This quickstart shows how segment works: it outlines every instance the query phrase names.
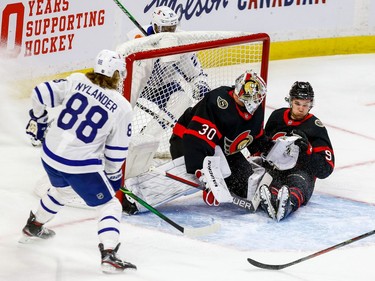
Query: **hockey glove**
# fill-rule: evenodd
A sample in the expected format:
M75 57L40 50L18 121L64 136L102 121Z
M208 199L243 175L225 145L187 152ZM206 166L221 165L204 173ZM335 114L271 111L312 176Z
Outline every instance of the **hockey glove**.
M305 152L306 152L309 146L309 142L307 137L305 133L303 131L296 129L297 130L293 130L289 135L294 136L299 136L300 138L294 141L295 146L296 145L300 148L300 152L304 153Z
M303 163L307 164L311 155L312 147L308 140L308 139L305 133L299 130L293 130L292 133L293 135L297 135L301 137L300 138L294 141L294 144L298 146L300 150L298 161L300 163L305 162Z
M115 191L117 191L119 190L121 186L122 176L122 171L121 169L118 171L113 173L109 173L105 172L107 176L107 177L111 183L111 184Z
M48 111L47 113L46 109L40 117L36 117L34 114L32 108L29 112L29 114L31 118L28 123L26 129L26 133L31 136L31 142L33 146L40 146L42 142L43 143L45 136L46 130L48 126Z
M216 200L214 195L210 188L206 188L206 186L207 182L205 177L201 170L197 170L195 173L195 174L198 179L202 184L205 188L203 191L202 196L203 201L209 206L219 206L220 203Z

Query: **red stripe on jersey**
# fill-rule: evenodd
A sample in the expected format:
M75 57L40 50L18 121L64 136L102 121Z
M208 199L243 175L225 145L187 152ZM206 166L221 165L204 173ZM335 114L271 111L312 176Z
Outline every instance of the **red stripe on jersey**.
M183 138L183 136L186 130L186 127L178 123L176 123L173 129L173 134L177 135L178 137Z
M327 146L321 146L319 147L314 147L313 150L314 153L318 153L319 152L328 150L329 151L332 153L332 150Z
M304 122L313 116L313 114L307 114L303 119L299 121L295 121L289 118L289 114L291 110L290 108L286 110L285 109L283 118L286 125L287 124L289 126L297 126Z
M334 164L332 160L333 160L332 157L334 154L333 155L333 150L331 149L327 146L320 146L322 147L317 147L313 148L313 152L316 153L322 152L322 151L326 153L326 157L325 157L329 165L333 168L334 168ZM327 155L326 151L330 151L328 152L332 155L331 156Z
M205 124L214 129L215 129L215 130L217 134L217 136L220 140L222 137L222 135L218 129L215 124L208 120L198 116L194 116L192 119L192 121L195 121L201 124Z
M205 134L203 135L200 134L196 131L194 130L188 129L185 131L185 135L186 134L192 135L204 141L210 146L214 149L215 149L216 143L212 142L214 141L209 140Z
M287 133L285 132L280 132L276 133L276 134L272 136L272 140L276 140L280 137L282 137L286 136Z

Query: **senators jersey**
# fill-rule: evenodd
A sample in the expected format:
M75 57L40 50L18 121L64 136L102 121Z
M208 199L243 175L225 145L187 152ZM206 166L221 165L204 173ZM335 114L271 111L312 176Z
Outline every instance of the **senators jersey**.
M264 136L264 132L263 128L264 122L264 109L260 105L253 115L249 114L244 107L240 107L235 101L233 97L233 88L223 86L208 92L202 100L193 107L187 109L177 122L173 130L174 137L178 137L182 139L187 172L194 173L197 169L201 169L205 157L214 155L216 145L220 146L226 156L234 154L255 143Z
M295 121L290 118L290 108L281 108L272 112L265 126L265 133L274 140L295 130L303 131L306 135L311 146L311 150L307 153L311 153L310 161L307 163L297 163L298 166L310 172L314 176L321 179L328 177L333 172L334 166L334 152L326 129L320 120L312 114L308 114L302 121Z

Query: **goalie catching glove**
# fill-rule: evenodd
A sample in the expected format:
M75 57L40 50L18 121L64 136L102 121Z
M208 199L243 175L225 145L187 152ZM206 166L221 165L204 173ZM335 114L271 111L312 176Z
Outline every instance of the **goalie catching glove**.
M48 125L48 111L47 113L46 109L40 117L36 117L32 109L28 112L31 118L28 123L26 129L26 133L31 136L31 142L33 146L38 146L42 144L40 143L43 143Z

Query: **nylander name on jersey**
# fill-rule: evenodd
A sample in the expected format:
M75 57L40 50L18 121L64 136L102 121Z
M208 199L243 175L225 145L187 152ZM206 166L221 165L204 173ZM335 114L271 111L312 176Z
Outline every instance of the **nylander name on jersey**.
M89 85L82 83L78 83L75 89L76 90L82 93L84 93L95 98L97 100L109 110L113 112L118 108L117 104L111 99L96 87L94 88L90 85Z
M73 73L65 79L61 79L44 82L36 86L32 95L32 107L39 117L46 108L61 106L60 111L55 121L51 123L43 144L42 155L43 161L56 170L72 174L99 172L104 168L106 172L111 173L117 172L122 166L127 156L131 132L132 109L130 103L115 90L102 88L93 83L83 73Z

